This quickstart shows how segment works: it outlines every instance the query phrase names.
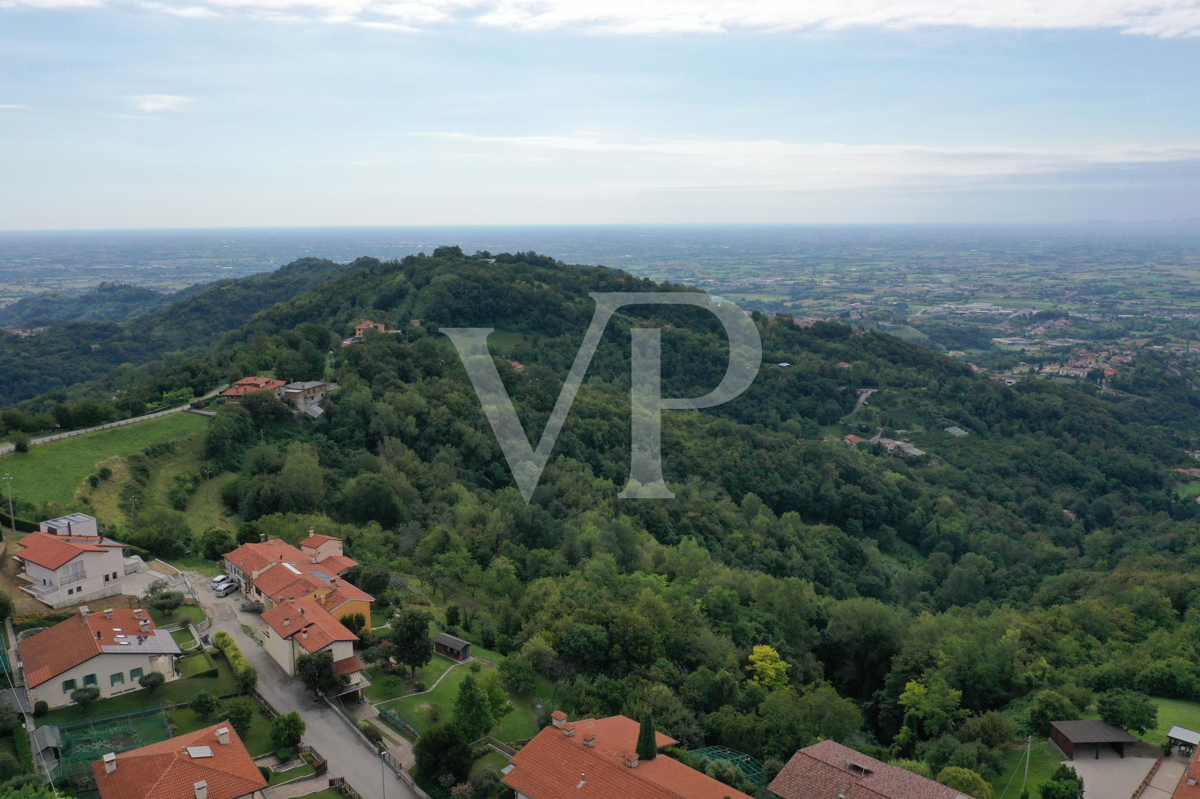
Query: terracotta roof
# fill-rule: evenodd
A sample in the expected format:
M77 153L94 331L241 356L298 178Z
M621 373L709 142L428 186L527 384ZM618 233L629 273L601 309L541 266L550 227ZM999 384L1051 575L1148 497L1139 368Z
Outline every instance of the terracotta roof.
M120 646L117 635L124 635L135 641L141 631L140 620L132 609L113 609L111 619L106 618L106 612L94 612L85 617L80 613L20 642L18 646L29 687L35 687L74 667L79 665L115 646ZM129 654L146 654L146 649L129 644ZM153 632L157 630L152 621L148 629ZM179 653L178 647L174 646L174 655ZM125 654L110 650L108 654ZM143 613L144 618L149 619L149 613Z
M22 548L15 556L21 559L49 569L57 569L85 552L104 552L111 548L120 548L122 544L95 537L74 537L60 536L39 532L28 535L18 543Z
M364 601L369 603L374 601L374 597L345 581L339 581L337 587L325 597L325 607L331 611L350 601Z
M307 571L289 563L279 563L268 567L252 581L256 588L275 602L279 602L311 595L326 588L327 584Z
M784 799L963 799L964 795L958 791L902 768L884 763L833 741L823 741L796 752L768 787L770 791Z
M1197 749L1189 761L1172 795L1172 799L1200 799L1200 749Z
M310 557L298 549L279 539L271 539L265 542L243 544L223 557L235 566L248 574L258 571L273 563L307 563Z
M506 784L531 799L668 799L751 799L746 795L665 755L630 768L625 763L626 755L635 751L639 724L623 715L605 719L579 721L574 724L575 735L567 738L558 727L546 727L512 759L514 768L502 779ZM676 741L659 733L658 740L660 747ZM583 742L590 733L595 736L595 747L585 746Z
M195 784L202 781L206 782L208 799L236 799L267 788L267 784L232 725L226 722L116 755L116 771L107 774L102 760L92 763L98 789L103 799L195 799ZM216 733L218 729L228 730L228 743L221 744ZM199 757L189 752L189 747L208 747L195 752Z
M316 565L322 567L323 570L334 575L340 575L353 568L357 567L359 563L353 559L342 555L332 555L318 561Z
M339 538L321 534L312 534L300 543L300 547L310 547L315 548L325 543L332 541L342 541Z
M333 662L334 672L340 675L348 675L365 670L365 667L356 655Z
M282 638L295 638L305 650L311 653L319 651L336 641L356 641L360 639L316 602L306 601L304 602L287 602L277 605L262 614L262 619Z

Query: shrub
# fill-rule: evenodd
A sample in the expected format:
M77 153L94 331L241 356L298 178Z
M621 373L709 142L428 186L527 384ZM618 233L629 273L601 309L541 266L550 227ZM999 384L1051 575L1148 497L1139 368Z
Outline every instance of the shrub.
M273 775L271 769L265 766L259 766L258 769L262 778L269 783Z
M226 630L220 630L214 635L213 642L230 665L239 688L242 693L250 693L256 688L258 675L256 668L249 663L233 638Z
M49 711L49 707L47 702L43 700L38 700L35 704L33 710L34 717L41 717L46 715Z
M112 474L112 469L106 466L100 468L98 472L98 477L102 480L107 480L111 478Z
M99 476L94 474L88 477L88 481L89 485L93 488L97 487L100 481Z
M30 440L29 436L23 433L16 433L12 438L15 448L16 453L28 453L30 446Z

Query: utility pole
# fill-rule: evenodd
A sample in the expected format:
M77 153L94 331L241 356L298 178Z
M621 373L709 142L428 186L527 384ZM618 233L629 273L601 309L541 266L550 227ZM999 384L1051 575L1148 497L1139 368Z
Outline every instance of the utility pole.
M15 517L13 510L13 503L11 486L13 478L11 474L6 473L3 478L7 483L8 504L9 508L10 525L13 535L16 536ZM0 540L3 540L2 528L0 528Z
M1027 736L1027 748L1025 768L1023 783L1023 789L1027 787L1031 746L1032 735Z

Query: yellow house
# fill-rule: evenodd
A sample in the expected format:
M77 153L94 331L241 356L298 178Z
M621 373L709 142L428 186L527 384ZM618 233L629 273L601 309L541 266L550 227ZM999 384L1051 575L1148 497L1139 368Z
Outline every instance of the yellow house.
M340 577L329 574L322 569L322 563L279 563L266 569L251 581L252 589L246 593L262 602L266 611L285 602L314 602L323 608L336 619L342 620L355 614L361 614L365 621L364 630L371 630L371 605L373 597Z

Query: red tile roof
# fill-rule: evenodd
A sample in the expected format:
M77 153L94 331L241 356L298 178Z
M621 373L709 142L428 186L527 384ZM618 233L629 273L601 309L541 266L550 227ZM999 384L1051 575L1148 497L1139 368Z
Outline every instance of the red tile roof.
M300 543L300 547L310 547L315 548L320 546L325 543L332 541L342 541L339 538L321 534L312 534Z
M751 799L746 795L665 755L630 768L625 763L626 755L635 751L639 724L623 715L605 719L579 721L574 724L575 735L567 738L558 727L546 727L512 759L514 768L503 778L504 783L531 799L706 799ZM674 740L659 733L659 746L674 744ZM583 742L589 733L595 736L595 747L585 746Z
M225 722L157 743L117 754L115 771L107 774L103 761L92 763L98 789L103 799L195 799L195 783L203 781L207 784L208 799L236 799L267 788L267 784L232 725ZM192 757L187 747L208 747L212 756ZM228 729L229 743L221 744L215 731L221 728Z
M287 602L277 605L262 614L262 618L280 638L295 638L305 650L311 653L320 651L336 641L356 641L360 639L316 602L306 601L304 602Z
M1200 799L1200 749L1197 749L1189 761L1172 795L1172 799Z
M278 603L311 595L326 588L326 583L295 565L291 564L277 564L268 567L252 581L255 587L266 596Z
M28 535L18 543L22 548L14 557L51 569L57 569L85 552L104 552L111 548L121 548L122 544L104 539L92 537L72 537L52 535L47 533L37 532Z
M85 618L82 614L78 614L24 640L18 644L28 686L35 687L102 653L101 646L114 646L118 634L135 635L141 631L140 620L132 609L112 609L113 619L106 618L104 612L91 613ZM155 625L151 622L148 630L156 630ZM144 618L149 619L149 613L143 613Z
M248 575L260 570L272 563L308 563L310 557L296 548L279 539L271 539L265 542L243 544L223 557Z
M340 675L348 675L365 670L365 667L356 655L333 662L334 672Z
M823 741L796 752L776 778L769 786L769 790L783 799L963 799L964 795L958 791L902 768L884 763L833 741Z
M325 607L330 611L335 610L350 601L364 601L369 603L374 601L374 597L345 581L339 581L337 587L325 597Z
M238 397L254 391L275 391L284 386L286 381L265 377L249 377L241 379L234 383L232 387L223 392L221 396L230 397Z
M317 565L324 571L332 575L341 575L353 568L357 567L359 563L351 558L340 555L332 555L318 561Z

